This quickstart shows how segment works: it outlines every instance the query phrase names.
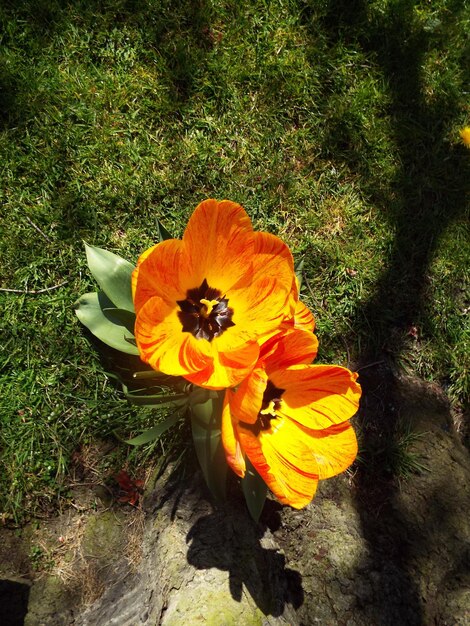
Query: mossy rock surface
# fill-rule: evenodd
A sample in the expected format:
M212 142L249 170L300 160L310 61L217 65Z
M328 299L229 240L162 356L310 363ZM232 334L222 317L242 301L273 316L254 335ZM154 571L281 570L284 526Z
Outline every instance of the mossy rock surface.
M147 523L142 564L138 575L126 585L124 597L117 589L85 613L77 623L86 626L108 620L107 607L123 611L123 626L131 626L138 618L143 623L171 626L188 623L227 626L231 624L288 624L292 625L343 624L354 626L369 624L420 626L433 623L463 626L470 622L469 563L470 457L453 431L449 407L444 397L433 387L412 379L393 382L393 394L386 398L387 409L400 416L419 437L410 440L423 468L409 473L406 479L392 479L385 471L353 476L344 475L321 483L316 500L299 512L268 499L259 525L251 522L236 484L225 508L214 509L203 496L205 488L197 474L183 481L172 475L162 476L146 498Z
M454 433L448 405L442 395L430 386L414 381L403 381L395 385L393 397L387 398L387 409L401 415L420 436L413 444L413 450L426 470L411 472L405 480L392 480L386 473L345 475L321 483L316 499L306 508L298 512L268 499L259 525L250 520L236 480L231 483L226 506L213 508L200 474L195 470L183 479L169 468L146 493L144 501L145 520L140 548L142 557L130 567L127 547L130 529L127 509L92 511L85 518L79 551L97 593L86 601L58 576L47 575L33 582L25 626L69 626L94 626L100 624L177 626L187 624L266 626L328 624L355 626L370 624L419 626L431 624L466 626L470 621L470 541L470 456ZM18 540L15 534L10 534L11 543Z
M28 608L28 612L25 618L24 626L68 626L72 623L73 617L73 610L75 603L70 592L66 587L61 579L55 576L47 576L35 582L32 586L30 592Z
M117 511L109 510L92 516L88 519L82 542L82 548L85 558L91 558L96 559L104 565L108 565L119 559L122 553L126 538L126 526L124 516Z

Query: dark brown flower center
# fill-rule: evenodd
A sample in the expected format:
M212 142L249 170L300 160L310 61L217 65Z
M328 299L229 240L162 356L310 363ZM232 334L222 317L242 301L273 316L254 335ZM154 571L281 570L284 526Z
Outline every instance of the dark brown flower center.
M205 278L200 286L187 291L185 300L176 301L180 308L178 312L178 317L182 325L182 331L191 333L198 339L205 339L211 342L214 337L220 336L226 329L235 325L232 321L233 309L228 306L228 299L218 290L209 286Z
M253 425L246 422L240 422L241 425L252 432L257 436L262 430L269 430L271 420L277 416L276 411L281 407L281 397L285 390L277 387L268 379L267 385L263 395L262 404L256 421Z

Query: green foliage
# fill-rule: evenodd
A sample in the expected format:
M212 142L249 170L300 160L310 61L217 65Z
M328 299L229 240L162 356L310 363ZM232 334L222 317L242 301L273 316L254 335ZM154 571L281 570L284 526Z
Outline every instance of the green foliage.
M139 355L135 342L133 331L132 317L135 322L135 314L123 309L116 309L111 302L103 292L83 294L75 304L75 311L79 319L96 337L109 346L117 350L130 354Z
M266 484L251 463L247 457L246 460L246 473L241 482L242 490L251 516L255 522L257 522L262 512L267 495L267 488Z
M181 418L186 409L184 407L178 409L158 424L135 437L124 442L127 444L137 446L143 445L152 441L159 439L166 431L177 423Z
M131 287L131 281L134 265L113 253L103 249L85 244L87 261L90 271L100 287L115 308L134 313L134 308Z
M454 402L464 402L469 395L468 269L469 265L467 206L470 154L461 144L458 131L469 123L467 84L469 18L463 3L452 2L308 0L219 2L161 1L69 2L26 0L0 6L0 160L2 167L0 234L0 287L28 292L68 284L39 294L0 292L0 452L4 471L0 476L0 508L14 518L50 507L65 489L71 454L80 444L119 431L129 437L155 425L161 414L122 402L90 349L71 305L83 294L97 289L83 253L83 240L134 262L141 252L165 236L159 223L179 237L193 208L205 197L229 198L244 204L256 228L278 233L304 261L302 296L316 316L322 362L370 362L383 353L412 372L444 384ZM143 460L149 448L127 448L118 462ZM112 299L113 308L130 309Z
M224 392L214 392L198 389L190 397L190 415L193 439L194 445L201 469L209 489L216 500L221 501L225 500L227 466L221 438L221 418Z

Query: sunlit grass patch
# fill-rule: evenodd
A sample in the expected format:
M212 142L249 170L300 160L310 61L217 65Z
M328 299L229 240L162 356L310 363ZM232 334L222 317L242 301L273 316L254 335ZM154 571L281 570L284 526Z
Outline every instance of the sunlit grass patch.
M427 3L376 1L370 3L328 2L133 2L92 3L84 0L70 4L28 1L1 6L0 187L0 287L21 292L0 292L0 454L5 471L0 475L0 508L18 519L53 502L65 486L72 450L95 437L129 436L147 428L155 417L132 410L106 381L102 364L91 356L71 306L80 294L94 287L83 255L83 241L110 249L133 262L156 240L157 219L179 237L193 208L204 197L227 197L244 205L256 228L279 234L296 253L305 256L303 297L316 316L321 362L355 363L376 353L410 372L443 384L454 402L463 404L469 396L468 265L468 227L464 219L470 158L458 132L470 124L466 82L468 17L446 0ZM110 464L139 463L138 452L125 450ZM58 286L64 286L36 295L20 293Z

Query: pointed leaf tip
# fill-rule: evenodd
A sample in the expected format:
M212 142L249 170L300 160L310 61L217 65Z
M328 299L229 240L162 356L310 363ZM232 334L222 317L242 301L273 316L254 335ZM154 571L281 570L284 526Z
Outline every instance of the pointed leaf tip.
M100 287L116 308L134 312L131 285L131 279L134 266L128 261L113 253L98 247L89 245L85 241L85 246L88 266L93 276L98 283Z
M263 509L267 494L267 487L264 481L253 466L247 456L246 458L246 472L244 477L241 481L243 494L244 494L248 509L253 521L258 522Z
M173 239L174 238L170 233L163 225L160 221L161 220L157 220L157 224L159 240L161 242L169 239Z

